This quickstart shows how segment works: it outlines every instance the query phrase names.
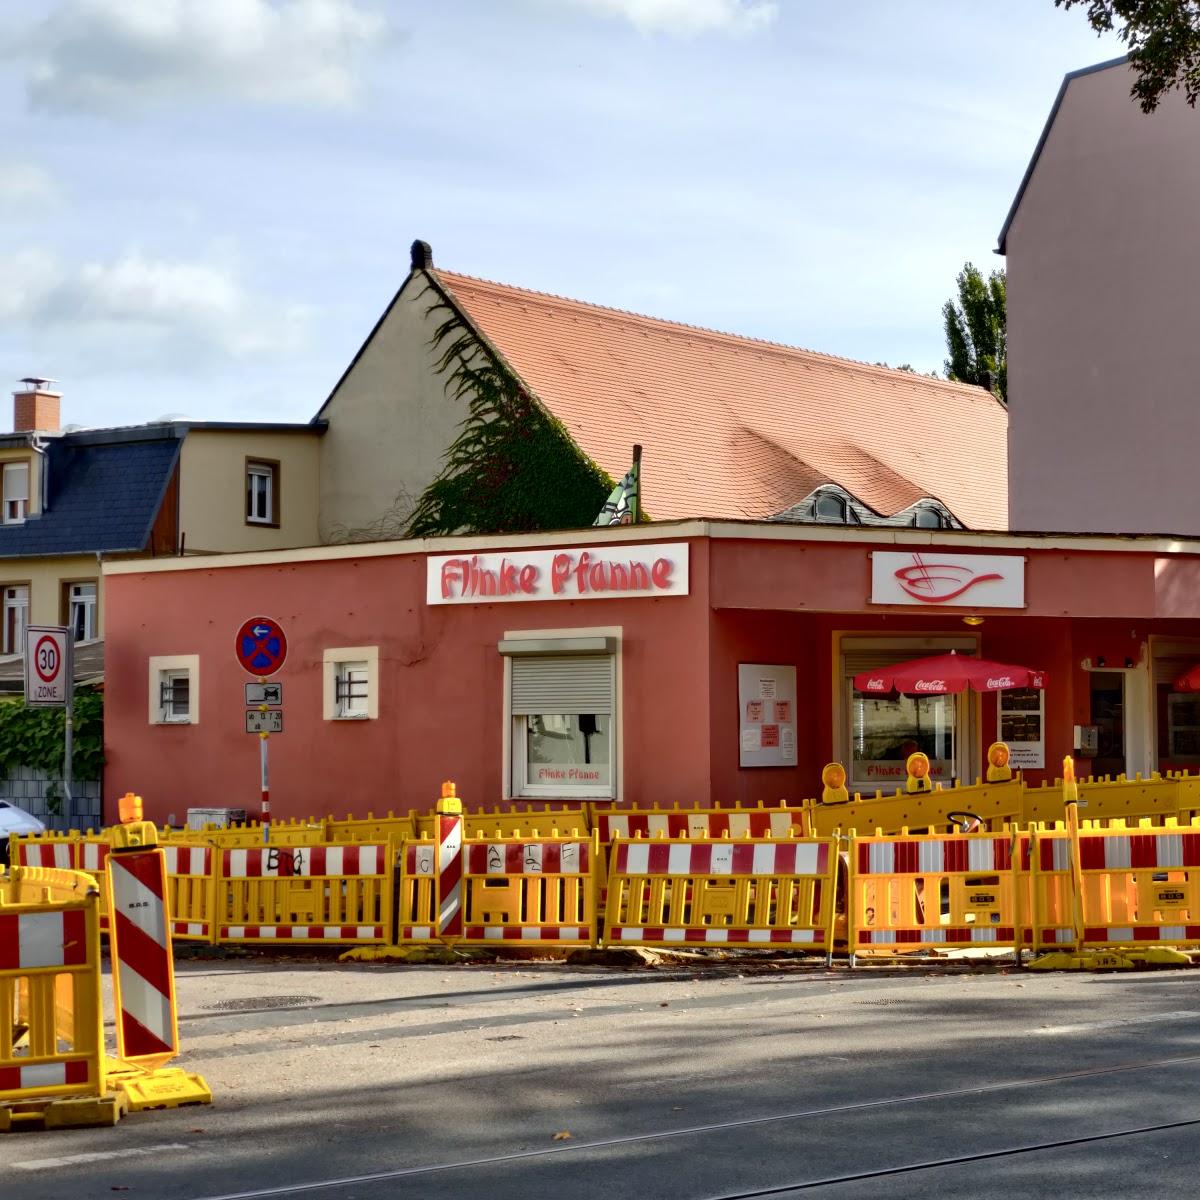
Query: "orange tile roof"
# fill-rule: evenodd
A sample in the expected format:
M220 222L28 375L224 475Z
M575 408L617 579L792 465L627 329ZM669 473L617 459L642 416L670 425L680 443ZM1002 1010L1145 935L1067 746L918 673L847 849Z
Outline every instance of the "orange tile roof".
M801 501L821 482L834 481L882 515L891 516L925 495L939 499L966 527L1001 531L1007 527L1007 411L983 389L625 312L434 269L430 272L537 397L562 421L581 449L616 480L628 469L631 444L643 444L644 507L656 519L702 517L762 519Z

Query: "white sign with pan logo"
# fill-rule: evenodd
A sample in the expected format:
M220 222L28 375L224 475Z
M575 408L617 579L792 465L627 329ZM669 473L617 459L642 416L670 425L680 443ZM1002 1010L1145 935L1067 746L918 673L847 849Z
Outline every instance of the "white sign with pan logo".
M870 603L927 607L1021 608L1025 606L1024 583L1025 557L1012 555L970 555L927 549L908 553L874 552L871 557L872 586Z

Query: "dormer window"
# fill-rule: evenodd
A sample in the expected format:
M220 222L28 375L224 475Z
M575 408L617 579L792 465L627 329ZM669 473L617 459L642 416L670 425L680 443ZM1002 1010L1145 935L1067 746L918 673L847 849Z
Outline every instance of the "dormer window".
M918 528L931 529L942 529L948 527L948 522L940 510L930 507L923 507L916 510L913 519L913 526Z
M29 463L25 461L3 463L2 488L3 503L2 518L4 524L15 524L24 522L28 514L29 488Z
M827 493L819 494L815 501L813 511L814 518L819 521L826 521L838 523L847 523L848 506L846 500L835 493Z

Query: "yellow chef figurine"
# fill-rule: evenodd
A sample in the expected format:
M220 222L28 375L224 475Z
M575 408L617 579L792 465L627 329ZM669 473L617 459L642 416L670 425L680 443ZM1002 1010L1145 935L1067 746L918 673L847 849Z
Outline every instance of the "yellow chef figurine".
M1000 782L1012 780L1013 773L1010 763L1010 750L1006 743L998 740L990 746L987 753L988 765L986 775L987 782Z
M823 787L821 798L822 804L839 804L849 802L849 795L846 783L846 772L844 766L838 762L832 762L823 767L821 775Z
M909 793L932 791L932 781L930 777L930 762L928 757L925 753L918 751L909 755L906 761L907 777L905 791Z

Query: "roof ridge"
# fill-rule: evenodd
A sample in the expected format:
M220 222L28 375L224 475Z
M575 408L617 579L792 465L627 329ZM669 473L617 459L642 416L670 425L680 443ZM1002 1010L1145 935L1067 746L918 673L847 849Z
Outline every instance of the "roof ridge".
M606 314L619 319L649 323L707 337L756 346L775 352L804 355L849 368L875 373L895 381L916 382L935 385L959 394L979 393L1001 403L994 395L977 385L942 379L914 371L910 372L788 344L674 320L583 300L434 267L426 270L441 279L450 278L522 294L540 300L555 301Z

